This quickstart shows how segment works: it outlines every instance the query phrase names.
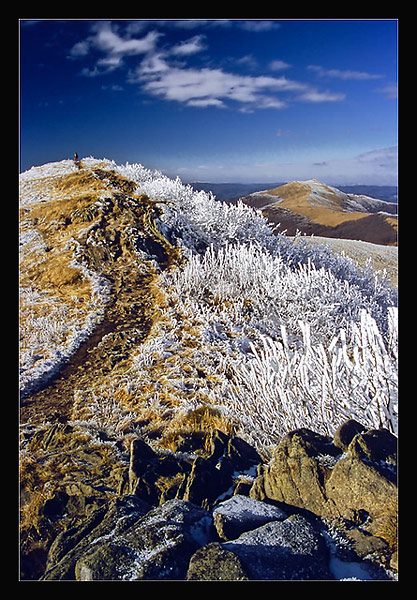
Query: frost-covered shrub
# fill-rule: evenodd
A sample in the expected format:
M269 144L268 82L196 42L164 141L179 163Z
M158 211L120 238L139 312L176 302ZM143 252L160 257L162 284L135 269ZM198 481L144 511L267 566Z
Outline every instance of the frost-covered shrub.
M222 366L217 373L227 381L222 390L222 401L232 414L243 422L243 432L256 446L275 441L293 428L308 427L326 434L332 433L347 418L356 418L369 427L384 427L397 432L397 308L389 307L384 316L376 300L367 296L358 285L338 279L330 270L316 268L312 262L290 267L279 254L274 258L257 244L241 245L227 245L216 251L212 246L202 255L191 255L183 269L165 274L162 281L176 302L200 321L203 335L202 343L207 345L207 351L217 355ZM387 329L379 328L372 311L382 316Z
M281 234L277 234L261 212L241 203L234 205L219 201L210 193L194 190L192 186L183 184L179 178L170 179L158 171L152 171L138 164L129 164L118 166L112 163L112 168L124 176L133 180L137 185L137 191L165 203L162 220L173 229L181 244L193 252L203 253L211 244L215 250L225 245L256 243L274 258L280 256L286 265L293 269L297 269L299 264L314 264L316 268L330 271L335 278L350 285L355 285L368 300L368 309L380 327L387 331L386 313L388 307L397 304L397 295L381 272L377 275L371 268L361 269L349 258L333 252L325 245L310 246L299 235L294 239Z
M158 219L160 231L185 251L185 266L161 274L159 281L170 300L170 308L162 309L163 320L145 343L132 350L132 364L124 383L134 395L149 387L149 401L159 399L160 389L172 395L169 412L195 410L203 402L218 406L242 423L241 433L260 447L276 440L291 429L305 426L323 433L332 433L343 420L354 417L369 427L385 427L397 432L397 372L396 293L384 277L369 268L361 269L351 260L323 246L307 244L300 235L292 238L276 233L261 213L241 203L233 205L217 201L211 193L203 192L137 164L117 165L114 161L83 158L84 167L112 170L136 183L136 192L160 202L162 213ZM113 435L134 426L133 415L123 410L114 393L95 392L76 400L77 419L82 419L92 428L111 431ZM27 391L46 378L74 347L55 344L53 351L62 352L39 369L41 360L27 366ZM83 275L90 279L92 315L100 315L107 298L106 282L84 270ZM89 320L73 339L80 341L97 321ZM35 254L40 240L28 236L25 247ZM161 393L161 403L151 407L155 412L167 409ZM50 340L60 332L50 330ZM198 331L189 337L186 328Z
M370 427L385 427L397 432L396 293L382 273L375 273L368 264L364 270L347 257L333 252L324 245L309 245L299 236L291 238L275 233L261 213L242 204L230 205L217 201L210 193L194 191L192 187L137 165L127 165L118 171L137 182L138 191L164 203L161 220L168 225L187 252L188 261L183 269L164 275L161 281L177 299L178 305L191 312L201 324L203 343L210 344L208 352L218 356L218 375L225 378L222 400L236 416L243 420L245 433L259 444L276 439L291 429L304 426L331 434L344 419L354 417Z
M290 430L302 427L308 427L325 434L332 434L344 420L354 418L370 428L386 428L397 434L397 357L394 349L396 340L396 309L390 309L390 347L386 346L373 319L363 309L359 323L352 323L346 330L341 329L329 344L312 344L310 334L310 327L300 322L303 332L303 344L299 349L290 348L284 327L281 342L273 341L270 337L264 336L262 349L252 345L253 359L235 365L235 385L231 394L231 406L246 422L245 430L249 431L254 441L275 441Z
M313 339L318 340L329 339L338 328L344 327L348 322L359 319L360 309L366 309L370 314L383 312L375 298L369 298L356 284L335 277L332 272L323 267L318 268L310 261L305 264L300 263L295 267L288 265L279 254L274 258L257 244L241 245L226 245L217 251L211 246L203 256L197 255L190 256L184 268L166 276L166 281L173 286L178 295L185 295L203 304L210 298L220 303L227 301L235 307L240 306L242 311L247 313L248 303L252 309L252 317L263 323L279 334L281 324L292 334L301 334L299 320L307 322L311 326Z

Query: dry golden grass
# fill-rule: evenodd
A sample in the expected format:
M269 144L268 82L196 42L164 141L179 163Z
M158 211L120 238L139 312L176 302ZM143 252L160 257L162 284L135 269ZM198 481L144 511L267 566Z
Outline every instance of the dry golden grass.
M358 212L342 212L329 208L323 208L315 206L312 206L307 203L304 205L292 205L290 202L284 201L280 206L288 209L295 213L305 216L311 221L318 223L322 225L334 227L348 221L358 220L370 215L370 213Z
M212 407L205 392L220 383L215 376L207 376L198 354L201 350L200 329L198 323L179 314L181 326L178 332L179 340L175 353L166 358L157 354L139 381L128 375L132 365L132 358L123 360L108 374L100 374L98 361L94 377L90 382L90 391L109 408L109 414L102 416L123 436L129 436L132 423L140 424L148 435L163 447L175 449L177 439L194 431L203 432L218 429L230 434L234 426L219 410ZM90 226L83 217L109 185L138 199L137 216L143 230L162 246L166 254L165 267L170 268L182 262L180 250L171 246L157 228L155 218L158 213L157 205L146 197L136 197L132 191L132 182L107 171L93 173L82 170L65 176L50 178L38 184L50 187L50 201L25 206L22 212L22 220L35 226L49 249L27 269L22 269L23 276L30 285L59 297L67 306L76 300L86 307L90 293L90 286L80 271L71 266L71 240L77 237L83 229ZM172 326L169 310L169 299L159 286L157 273L149 264L139 284L132 265L138 266L137 256L133 257L129 244L124 245L123 219L128 218L115 203L112 215L106 217L108 228L112 218L121 235L121 255L111 267L118 299L113 308L120 311L120 318L124 318L124 308L133 303L141 307L135 315L131 327L145 328L149 339L162 327L169 331ZM98 419L88 398L83 408L74 402L71 420ZM122 431L112 420L120 417L119 409L126 412L126 428ZM90 353L87 359L95 365L95 353ZM123 283L118 291L117 286L119 270ZM114 319L118 316L112 313L109 318ZM89 367L84 367L86 378ZM197 407L190 411L190 406Z
M306 198L310 192L310 186L299 182L293 182L272 189L268 191L268 195L275 195L286 200L293 201L302 200Z
M322 225L334 227L346 221L357 220L369 216L370 213L358 212L343 212L343 204L342 200L328 188L324 186L326 197L325 201L331 206L317 204L312 200L308 198L311 191L310 185L297 182L293 182L268 191L268 194L275 195L285 200L279 204L279 207L289 210L295 213L306 217L311 221L318 223Z
M90 296L90 284L82 275L79 269L69 266L72 259L72 253L68 251L54 255L39 268L31 277L33 283L38 287L45 291L49 290L60 297L65 302L71 303L71 298L74 298L87 300Z
M102 181L98 180L89 172L81 171L64 176L43 179L36 183L47 189L51 199L47 202L42 202L25 207L21 211L21 224L24 228L29 223L36 228L43 238L46 248L41 257L30 266L23 263L20 268L22 283L29 284L45 289L62 296L67 300L72 296L85 299L89 294L89 284L83 277L80 271L70 266L73 256L71 250L67 249L70 242L87 224L81 219L77 219L73 214L81 213L96 201L105 188Z
M385 219L386 222L392 226L395 230L396 231L398 231L398 217L390 216L386 216Z
M63 425L56 428L47 425L38 430L27 445L26 450L20 457L20 485L24 493L20 508L20 527L22 531L29 530L33 528L38 531L43 522L43 515L41 510L46 500L52 498L56 491L63 488L63 484L94 477L99 478L114 467L117 453L111 446L94 442L90 436L81 430ZM90 465L83 460L83 451L95 458L95 466Z
M218 409L209 405L202 405L195 409L187 412L177 414L176 418L165 424L159 443L160 447L171 450L175 452L183 439L194 437L200 440L206 440L210 439L210 433L214 430L219 430L228 435L233 435L236 430L236 425L230 417L227 417ZM202 447L208 452L209 447Z

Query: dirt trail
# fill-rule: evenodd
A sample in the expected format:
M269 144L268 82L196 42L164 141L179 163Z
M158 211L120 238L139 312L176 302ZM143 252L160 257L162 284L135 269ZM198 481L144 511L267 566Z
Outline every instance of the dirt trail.
M59 373L50 380L45 388L21 401L21 423L38 424L45 421L65 421L70 420L75 390L91 390L113 370L126 368L130 349L146 340L159 313L159 308L164 299L156 284L157 270L168 268L178 261L180 255L159 232L155 224L159 211L157 205L146 197L133 197L130 183L111 175L111 185L118 188L106 201L105 210L91 227L86 238L78 240L78 259L107 280L111 287L110 301L106 304L104 318L89 337L79 347ZM137 254L139 248L157 261L158 267L149 260L140 261ZM99 176L109 178L109 173L97 171Z
M129 298L120 299L117 295L111 306L107 307L104 318L89 337L84 341L57 375L50 380L45 388L24 399L21 406L21 422L30 422L35 425L45 421L66 421L70 419L75 390L85 390L93 387L117 366L128 359L129 347L143 343L149 334L153 323L153 316L150 306L153 296L150 284L153 278L150 274L137 279L138 291ZM130 311L124 310L130 299Z

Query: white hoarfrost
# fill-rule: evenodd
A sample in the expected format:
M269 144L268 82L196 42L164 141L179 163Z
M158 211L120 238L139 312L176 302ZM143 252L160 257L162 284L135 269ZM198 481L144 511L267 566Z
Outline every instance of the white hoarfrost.
M132 352L132 366L123 383L133 390L155 360L173 356L178 346L179 315L193 323L200 333L194 337L194 355L200 357L207 374L216 378L210 387L204 378L195 387L206 385L206 396L241 423L241 434L261 448L273 443L289 430L303 426L330 435L346 418L355 418L370 427L385 427L397 433L397 295L382 272L374 272L369 263L364 269L325 245L308 244L302 237L291 238L275 233L261 213L241 203L233 205L217 201L211 193L203 192L137 164L118 165L112 161L89 158L82 161L89 168L99 163L101 168L113 170L136 183L136 191L158 201L163 212L159 219L159 227L172 243L182 247L186 258L185 266L161 275L160 284L176 309L162 309L165 325L171 318L171 325L156 327L152 338ZM62 174L73 168L65 161L48 167L48 173L57 174L62 164ZM30 191L31 182L32 170L21 176L23 184ZM178 374L177 387L188 389ZM190 399L189 408L195 407Z
M19 365L20 393L23 398L43 387L61 368L64 363L68 361L83 341L89 337L103 317L105 304L108 300L109 291L107 282L97 274L78 262L75 255L69 266L82 272L82 277L90 283L90 296L87 302L81 302L73 296L71 305L49 291L37 288L23 279L19 287L20 307L20 358ZM33 167L19 176L20 207L24 207L41 202L47 202L52 199L50 191L53 180L79 170L72 160L64 160L59 162ZM22 274L31 268L40 267L47 259L49 250L46 246L42 237L32 222L23 216L20 223L19 246L19 256ZM93 158L95 164L100 162Z

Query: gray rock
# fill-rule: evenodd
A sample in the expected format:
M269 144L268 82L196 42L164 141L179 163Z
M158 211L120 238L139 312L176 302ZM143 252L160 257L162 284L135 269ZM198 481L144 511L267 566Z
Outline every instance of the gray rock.
M234 541L224 542L223 548L237 555L250 580L320 580L333 579L328 569L328 551L322 537L302 515L293 515L283 521L274 521L248 532L244 533Z
M49 550L45 574L41 579L46 580L75 580L75 566L77 561L84 553L89 551L97 542L120 534L124 529L129 527L147 513L150 508L146 503L132 496L124 496L111 501L107 506L101 506L96 510L79 526L70 527L57 536Z
M192 556L187 573L187 580L224 581L237 581L248 580L246 573L237 555L227 550L219 543L214 542L201 548Z
M215 527L220 538L227 540L235 539L245 532L259 527L271 521L280 521L286 519L288 515L279 508L252 498L240 495L236 495L218 505L213 511L213 518Z
M190 558L200 546L208 544L212 539L212 518L208 512L184 500L170 500L163 505L152 510L122 533L99 540L82 554L76 563L75 572L77 580L176 580L185 578Z

